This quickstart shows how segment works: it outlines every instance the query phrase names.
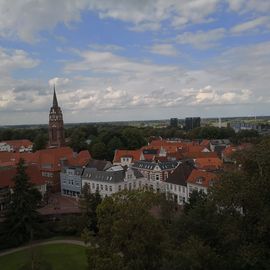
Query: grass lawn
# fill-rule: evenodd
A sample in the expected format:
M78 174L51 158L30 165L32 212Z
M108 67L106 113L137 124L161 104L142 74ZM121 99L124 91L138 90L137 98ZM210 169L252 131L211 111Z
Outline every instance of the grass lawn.
M85 270L87 265L85 252L85 248L77 245L69 244L49 244L45 246L34 247L34 254L37 254L37 257L41 259L46 261L52 265L52 270ZM6 256L0 257L0 270L17 270L29 261L31 257L31 253L30 248L26 250L17 252Z

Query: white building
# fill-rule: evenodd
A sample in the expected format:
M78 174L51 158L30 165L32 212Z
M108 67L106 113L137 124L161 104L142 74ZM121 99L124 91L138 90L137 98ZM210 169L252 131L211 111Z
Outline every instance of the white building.
M96 192L97 189L102 197L110 196L115 193L119 192L125 189L130 190L140 189L144 188L146 179L143 176L139 171L129 168L125 170L124 168L117 166L117 169L112 167L105 171L98 171L92 168L85 168L82 177L82 188L86 184L88 184L92 193Z
M187 202L188 202L188 194L187 181L193 169L193 164L187 161L185 162L180 162L177 168L170 174L165 183L166 183L166 194L167 198L173 199L177 204L182 205Z

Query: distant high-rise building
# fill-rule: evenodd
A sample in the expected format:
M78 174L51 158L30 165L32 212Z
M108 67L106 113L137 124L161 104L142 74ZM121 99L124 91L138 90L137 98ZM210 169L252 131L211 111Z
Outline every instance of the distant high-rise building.
M185 121L185 129L187 130L191 130L195 128L197 128L201 126L201 118L199 117L194 117L192 118L186 118Z
M171 118L170 121L170 126L173 127L178 127L178 118Z
M58 106L57 95L56 97L55 86L54 88L53 101L53 105L50 110L49 119L49 147L61 147L65 145L64 125L62 112L60 107Z

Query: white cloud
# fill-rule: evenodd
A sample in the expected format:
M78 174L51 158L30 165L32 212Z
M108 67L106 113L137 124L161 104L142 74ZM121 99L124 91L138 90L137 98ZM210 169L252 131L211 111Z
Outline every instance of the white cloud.
M2 48L0 46L0 74L4 74L8 75L11 71L18 69L27 69L35 67L39 64L39 60L30 57L28 53L22 50L18 50Z
M152 46L149 51L154 54L157 54L167 56L174 56L178 55L178 53L175 47L171 44L156 44Z
M52 31L57 24L62 23L68 26L70 23L80 21L81 11L90 10L97 12L102 19L111 18L131 23L130 29L138 31L143 31L148 30L155 31L159 29L162 22L166 20L170 21L172 25L176 27L192 23L198 23L205 22L210 15L214 13L220 0L170 0L166 1L162 0L124 0L56 0L39 1L33 0L24 1L16 0L9 1L5 0L0 2L0 36L7 38L14 38L18 37L22 40L29 42L33 42L37 40L39 32L45 30Z
M69 83L70 81L70 79L66 78L62 78L56 77L54 78L53 78L49 80L49 84L51 87L55 85L56 86L63 86Z
M222 105L227 104L237 104L250 103L252 100L252 93L249 89L244 89L238 92L231 92L233 91L224 92L218 91L214 89L210 86L206 86L205 88L199 90L197 94L195 95L195 99L193 102L194 105L203 104L209 104L214 105L218 104Z
M182 34L177 36L175 41L181 44L189 44L196 48L201 49L205 49L210 48L216 45L217 45L218 41L225 37L226 31L224 28L218 28L213 30L205 31L189 32L185 32Z
M253 12L266 13L270 12L270 2L267 0L227 0L229 4L229 7L234 11L242 13L251 11Z
M232 28L231 31L233 33L239 33L252 30L262 26L270 26L270 18L266 16L261 17L257 18L256 19L245 22L237 25Z

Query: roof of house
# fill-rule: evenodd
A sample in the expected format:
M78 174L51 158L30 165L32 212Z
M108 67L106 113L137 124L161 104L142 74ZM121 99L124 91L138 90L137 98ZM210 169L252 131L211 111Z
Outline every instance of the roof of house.
M9 140L3 141L0 143L5 143L11 146L15 149L17 149L21 147L21 146L26 147L32 146L33 144L30 140L24 139L20 139L22 140Z
M205 147L209 147L210 143L210 141L205 139L200 143L200 145Z
M102 160L91 159L88 163L86 167L89 168L96 169L94 170L102 171L107 169L111 167L112 167L112 163L110 161Z
M223 150L223 155L227 157L229 157L234 153L238 151L240 151L248 148L251 147L251 144L240 144L242 145L234 146L231 145L227 147Z
M176 168L178 165L178 161L174 161L158 162L138 161L140 162L135 162L132 167L135 168L139 169L154 170L156 167L157 166L162 170L170 170Z
M214 184L214 182L218 180L218 175L214 173L201 170L195 169L193 169L187 180L187 183L192 184L198 185L209 188L208 187Z
M222 162L219 158L197 158L195 161L196 167L200 169L209 170L216 170L221 168L223 163Z
M91 158L91 157L88 151L81 151L78 155L74 154L70 147L62 147L60 148L53 148L40 150L34 153L14 153L0 152L0 166L3 166L7 162L13 163L14 167L17 164L20 158L24 159L26 164L35 164L39 165L41 169L45 169L49 171L61 171L61 162L70 164L71 165L83 166L87 164Z
M2 168L1 170L0 185L1 189L3 187L12 187L14 186L14 182L13 180L16 174L17 170L15 166L13 166L11 167ZM46 183L42 177L42 176L38 166L34 165L28 165L30 166L26 166L26 172L30 179L31 183L35 184L36 185L42 185Z
M201 158L218 158L218 154L215 152L185 152L187 153L182 153L182 156L185 158L194 158L192 159Z
M92 168L85 168L85 169L83 173L83 177L84 179L88 179L93 181L97 181L110 183L114 183L123 182L125 178L126 172L126 170L110 171L98 171ZM143 176L138 170L128 169L131 170L136 178L142 178Z
M178 185L186 186L187 184L187 180L189 176L194 168L194 167L192 164L192 162L186 161L182 162L180 162L180 163L174 171L170 174L166 180L167 183L170 183Z
M121 158L125 157L129 157L132 158L133 163L135 161L139 161L141 156L142 151L140 149L138 150L122 150L119 149L115 150L115 152L113 161L114 163L117 162L121 162Z

